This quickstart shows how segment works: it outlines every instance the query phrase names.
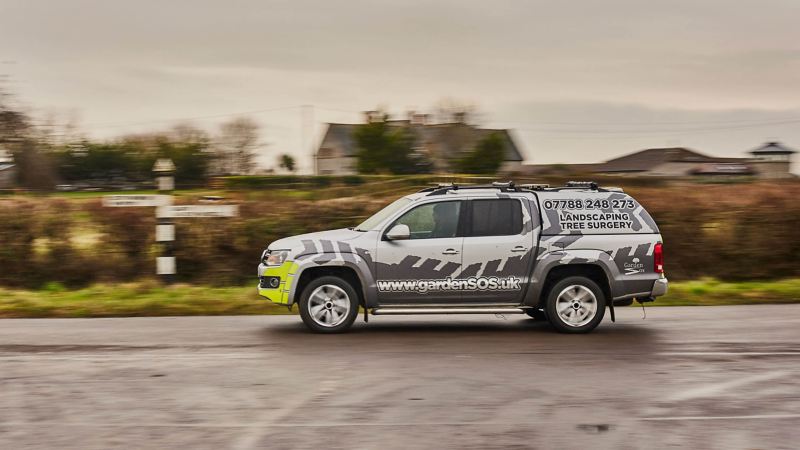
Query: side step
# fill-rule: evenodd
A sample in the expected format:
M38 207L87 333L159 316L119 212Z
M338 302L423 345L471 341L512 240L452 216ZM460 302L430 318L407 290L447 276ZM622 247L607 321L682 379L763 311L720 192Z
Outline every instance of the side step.
M511 308L507 307L441 307L434 308L418 307L405 307L401 308L384 307L372 309L371 315L388 315L443 314L524 314L529 307L515 307Z

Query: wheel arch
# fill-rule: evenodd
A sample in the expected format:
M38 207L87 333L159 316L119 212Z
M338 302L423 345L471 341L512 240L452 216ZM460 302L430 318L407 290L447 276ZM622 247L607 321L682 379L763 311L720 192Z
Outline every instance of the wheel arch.
M296 303L306 286L314 279L324 276L336 276L345 280L351 285L358 295L359 305L366 306L366 287L363 279L359 274L357 268L344 264L332 264L330 265L319 265L302 268L296 276L296 281L292 288L290 305Z
M526 303L530 306L539 307L543 307L550 290L558 281L570 276L583 276L595 282L601 289L608 303L612 301L612 286L611 281L612 277L607 267L598 260L593 261L584 259L576 259L570 262L565 262L561 259L553 261L545 267L541 271L533 284L534 287L528 296Z

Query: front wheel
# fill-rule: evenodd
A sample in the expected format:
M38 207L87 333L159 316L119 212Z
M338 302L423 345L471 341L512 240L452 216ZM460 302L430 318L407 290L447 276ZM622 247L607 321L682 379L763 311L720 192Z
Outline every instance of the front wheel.
M599 286L593 281L587 278L579 276L573 276L564 279L556 283L549 292L545 309L550 322L558 331L566 333L588 333L598 326L605 314L606 298Z
M311 330L320 333L334 333L343 332L349 329L355 320L358 313L358 296L353 287L344 279L334 276L325 276L312 280L304 289L299 300L299 309L302 320Z

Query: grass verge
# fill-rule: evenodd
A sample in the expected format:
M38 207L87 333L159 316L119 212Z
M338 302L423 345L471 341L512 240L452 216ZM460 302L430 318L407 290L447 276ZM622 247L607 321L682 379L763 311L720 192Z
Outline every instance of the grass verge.
M70 317L121 317L154 316L278 314L289 314L288 308L275 305L257 295L255 285L244 287L213 287L182 285L164 287L154 282L146 281L116 285L100 284L77 290L65 290L55 283L42 290L18 290L0 289L0 318Z
M274 305L257 295L255 286L237 287L210 287L187 285L161 286L152 280L118 285L102 284L76 290L67 290L57 284L52 284L41 290L17 290L0 288L0 318L49 318L165 316L204 315L253 315L291 314L286 307ZM800 303L800 279L793 279L763 282L722 282L710 279L671 283L669 294L648 305L659 306L725 305L785 303Z
M791 279L767 281L725 282L712 279L701 279L693 281L674 282L670 283L668 295L657 299L652 305L665 306L701 306L724 305L800 303L800 279Z

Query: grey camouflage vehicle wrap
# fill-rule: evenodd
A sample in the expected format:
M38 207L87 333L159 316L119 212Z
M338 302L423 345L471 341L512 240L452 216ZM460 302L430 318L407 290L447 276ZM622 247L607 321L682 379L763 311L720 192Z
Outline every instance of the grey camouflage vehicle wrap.
M616 300L637 297L654 297L666 293L666 279L654 270L653 255L655 244L662 241L658 228L642 205L625 193L580 189L500 192L495 189L480 190L455 190L442 195L419 193L405 197L411 202L369 231L341 229L296 236L272 242L267 251L288 250L288 263L280 273L275 268L261 264L257 270L260 277L278 273L282 278L278 289L259 285L259 293L277 303L290 305L298 299L302 288L298 283L302 274L314 269L341 267L350 269L359 281L364 304L368 309L391 304L512 304L532 306L539 305L545 280L553 268L569 265L590 265L599 267L607 277L611 297ZM492 198L511 199L522 203L522 232L512 238L490 237L479 239L472 237L449 238L453 246L463 245L459 256L443 257L436 239L419 239L393 242L385 240L384 235L396 220L411 209L428 203L446 201L466 201Z

